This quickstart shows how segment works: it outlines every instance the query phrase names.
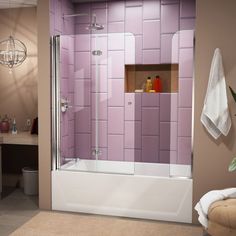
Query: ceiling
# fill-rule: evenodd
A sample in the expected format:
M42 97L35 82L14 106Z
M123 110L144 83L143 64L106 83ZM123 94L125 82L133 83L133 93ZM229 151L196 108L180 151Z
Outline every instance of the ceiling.
M27 7L32 7L37 5L37 0L0 0L0 9L12 8Z

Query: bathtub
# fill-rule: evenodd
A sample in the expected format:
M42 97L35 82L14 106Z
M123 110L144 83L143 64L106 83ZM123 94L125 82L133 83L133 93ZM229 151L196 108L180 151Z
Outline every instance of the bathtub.
M192 178L169 177L170 172L177 176L187 175L191 176L191 170L190 166L159 164L122 162L86 160L80 160L76 162L72 161L62 166L60 170L52 171L52 209L56 210L97 214L138 218L147 219L191 223L192 221ZM113 172L111 173L103 173L101 172Z

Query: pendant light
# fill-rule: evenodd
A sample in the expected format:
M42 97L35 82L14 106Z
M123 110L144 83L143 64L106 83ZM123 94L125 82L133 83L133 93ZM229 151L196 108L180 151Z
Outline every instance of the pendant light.
M8 38L1 41L0 42L0 64L9 68L10 69L11 69L20 65L23 63L27 56L27 49L24 43L10 35ZM10 0L9 2L9 12L11 8L10 4Z

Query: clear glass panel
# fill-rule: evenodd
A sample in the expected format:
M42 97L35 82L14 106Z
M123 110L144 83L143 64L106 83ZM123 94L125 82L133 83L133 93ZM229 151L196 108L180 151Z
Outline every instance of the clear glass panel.
M89 34L87 29L83 29L81 34L60 36L58 72L58 91L59 121L60 127L59 131L60 135L59 147L60 159L60 168L65 170L90 171L109 173L133 174L134 170L135 150L133 145L131 148L129 142L134 143L135 138L135 123L128 124L129 132L126 132L127 123L125 119L125 93L124 72L125 54L124 45L126 34L122 33L109 34L92 30ZM120 40L124 41L119 45L115 44ZM126 35L130 38L132 35ZM134 35L132 39L134 43Z
M193 110L193 96L194 72L193 68L194 62L194 24L193 24L187 28L189 29L183 29L173 35L172 40L172 55L178 54L179 67L178 76L179 79L178 84L178 102L179 103L175 104L175 99L171 98L170 103L170 114L177 114L176 121L177 126L170 129L171 144L175 144L176 148L172 148L170 152L170 176L175 177L179 177L192 178L192 147L193 137L192 128L193 122L192 118Z

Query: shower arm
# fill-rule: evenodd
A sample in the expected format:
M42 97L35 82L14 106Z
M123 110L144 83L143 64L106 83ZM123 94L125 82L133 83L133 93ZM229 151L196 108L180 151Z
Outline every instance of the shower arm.
M83 13L80 13L76 14L63 14L63 18L68 18L82 16L87 16L90 14Z

